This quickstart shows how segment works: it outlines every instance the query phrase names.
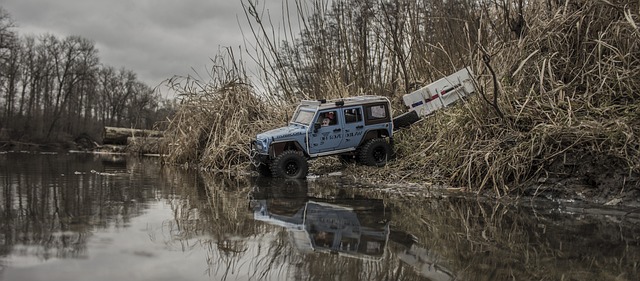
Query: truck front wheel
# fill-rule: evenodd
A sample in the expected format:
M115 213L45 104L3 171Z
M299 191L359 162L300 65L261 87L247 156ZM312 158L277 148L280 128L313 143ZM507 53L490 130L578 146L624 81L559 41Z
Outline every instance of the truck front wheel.
M292 150L288 150L283 152L278 156L274 159L270 165L270 169L274 177L277 177L289 179L296 179L305 178L308 172L308 164L306 159L302 153L297 151Z
M385 165L390 155L391 148L388 142L383 138L376 138L368 141L360 148L358 155L358 161L362 164L369 166L374 166L381 167Z

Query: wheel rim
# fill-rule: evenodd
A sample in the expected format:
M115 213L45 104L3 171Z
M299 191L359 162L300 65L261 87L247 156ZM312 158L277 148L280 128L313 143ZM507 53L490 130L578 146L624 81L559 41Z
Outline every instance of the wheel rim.
M375 162L378 163L384 163L382 162L386 161L386 151L384 147L380 146L381 147L376 147L373 151L372 155Z
M284 166L284 170L285 174L289 176L293 176L297 174L300 169L300 168L297 162L292 160L291 161L287 161Z

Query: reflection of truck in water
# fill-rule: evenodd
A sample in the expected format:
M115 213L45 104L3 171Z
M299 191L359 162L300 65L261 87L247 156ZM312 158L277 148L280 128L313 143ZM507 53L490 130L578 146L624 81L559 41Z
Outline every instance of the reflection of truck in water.
M257 187L252 194L250 205L254 215L254 219L287 228L290 235L291 242L301 253L318 252L324 252L365 259L382 259L389 233L388 216L385 212L382 200L330 199L313 198L307 197L306 188L292 188L288 194L280 192L264 191Z
M341 256L376 261L380 261L385 257L394 256L414 269L416 273L430 280L439 281L457 280L452 272L442 266L441 258L435 253L424 248L417 243L413 235L390 229L391 211L381 199L355 198L325 198L309 197L306 180L287 180L275 178L262 178L250 194L249 206L255 220L286 228L288 233L289 242L302 254L317 252L337 254ZM390 241L397 244L393 247L387 246ZM393 253L385 254L388 249L394 249Z

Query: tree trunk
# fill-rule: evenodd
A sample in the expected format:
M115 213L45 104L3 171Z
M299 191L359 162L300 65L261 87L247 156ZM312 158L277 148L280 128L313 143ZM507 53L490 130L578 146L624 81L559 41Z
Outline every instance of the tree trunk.
M132 138L139 137L162 137L162 132L158 131L148 130L144 130L128 128L116 127L104 127L103 136L103 144L124 145L128 144L127 138L132 137Z

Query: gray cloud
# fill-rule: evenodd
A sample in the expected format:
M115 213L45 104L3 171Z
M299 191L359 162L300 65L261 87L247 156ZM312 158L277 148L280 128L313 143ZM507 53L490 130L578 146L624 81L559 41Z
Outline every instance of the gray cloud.
M22 35L51 33L62 38L71 35L78 35L93 41L99 50L99 56L104 64L118 68L123 67L137 73L140 80L153 87L172 76L192 74L192 69L203 70L211 66L210 58L215 56L221 47L229 46L235 48L243 44L239 23L247 25L240 1L218 0L84 0L3 0L1 5L13 18L18 26L18 32ZM270 1L276 11L280 10L281 1Z

